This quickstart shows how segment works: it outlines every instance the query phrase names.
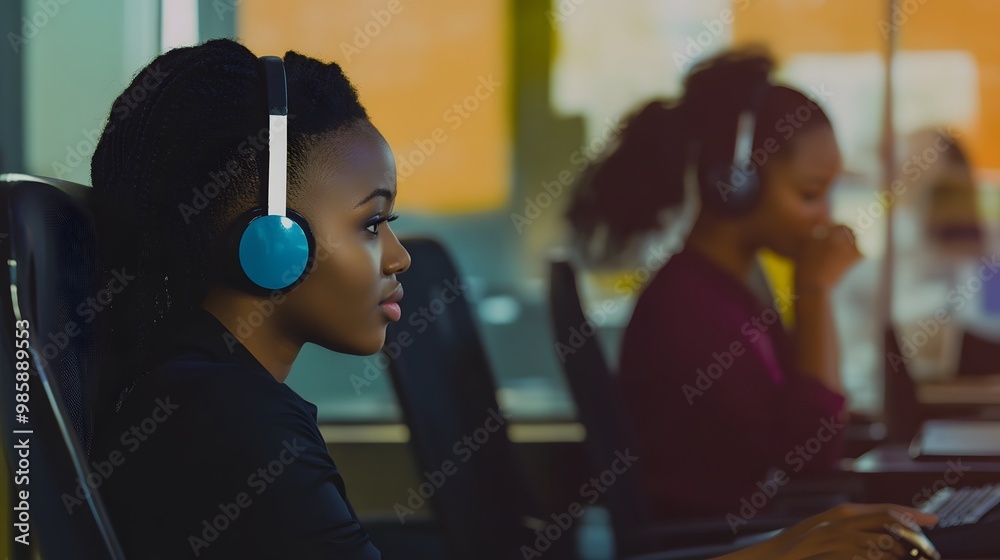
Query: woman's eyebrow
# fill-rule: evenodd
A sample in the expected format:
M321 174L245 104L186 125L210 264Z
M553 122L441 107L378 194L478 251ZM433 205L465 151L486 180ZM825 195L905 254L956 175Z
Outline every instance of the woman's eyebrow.
M361 200L355 207L356 208L360 207L374 198L381 196L389 200L393 199L395 194L394 192L384 188L378 188L373 191Z

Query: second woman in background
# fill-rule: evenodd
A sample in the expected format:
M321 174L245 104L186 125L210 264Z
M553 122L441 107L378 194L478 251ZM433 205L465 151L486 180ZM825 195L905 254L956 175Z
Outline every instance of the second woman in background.
M638 452L656 513L663 517L739 513L745 499L760 505L755 493L769 497L801 472L835 469L840 456L844 408L836 337L830 301L832 287L860 256L849 228L831 223L826 193L841 170L841 158L830 121L818 105L796 89L770 83L773 61L764 53L749 51L726 53L696 66L685 82L684 94L678 103L652 102L630 119L615 149L585 172L570 208L570 221L583 246L593 249L600 240L605 252L617 252L660 227L663 211L684 201L685 193L699 192L700 209L684 245L650 281L639 298L623 339L619 381L638 439ZM765 302L749 287L759 252L766 248L795 261L794 291ZM794 307L795 332L787 335L779 317L784 306Z

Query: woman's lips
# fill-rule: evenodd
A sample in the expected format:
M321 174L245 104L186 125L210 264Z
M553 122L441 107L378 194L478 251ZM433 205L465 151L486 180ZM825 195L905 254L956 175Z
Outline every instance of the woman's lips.
M380 307L387 317L393 322L399 321L401 317L401 311L400 307L398 303L393 302L391 303L384 303L380 304Z
M380 307L390 321L395 322L400 320L401 316L401 310L398 302L403 298L403 290L401 284L397 284L396 288L380 303Z

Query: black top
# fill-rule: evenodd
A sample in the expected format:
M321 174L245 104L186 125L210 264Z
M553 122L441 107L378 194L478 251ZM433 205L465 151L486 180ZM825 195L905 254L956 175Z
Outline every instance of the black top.
M138 382L109 427L103 429L91 457L92 485L100 478L99 488L128 558L311 558L365 560L381 558L348 501L342 477L327 450L317 424L317 408L275 379L255 358L211 313L199 307L164 347L166 360ZM82 507L69 500L66 507Z

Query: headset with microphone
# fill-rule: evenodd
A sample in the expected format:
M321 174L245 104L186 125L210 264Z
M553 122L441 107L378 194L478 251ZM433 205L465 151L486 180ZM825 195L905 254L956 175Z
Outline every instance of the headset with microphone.
M702 206L711 208L724 215L740 215L755 205L760 196L761 183L757 167L752 160L754 139L758 115L772 85L768 80L751 89L748 101L739 113L736 122L734 139L731 152L728 143L713 148L702 142L696 147L688 161L686 180L696 180Z
M303 215L287 207L288 98L285 72L282 59L275 56L262 56L260 60L264 74L268 107L268 154L267 173L261 173L261 183L266 207L252 209L237 220L233 227L233 237L238 264L235 274L237 282L250 291L256 293L282 292L291 290L307 276L315 254L315 239L310 225Z

